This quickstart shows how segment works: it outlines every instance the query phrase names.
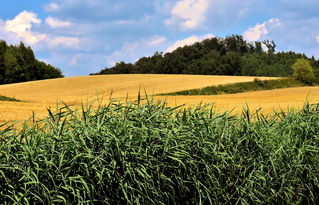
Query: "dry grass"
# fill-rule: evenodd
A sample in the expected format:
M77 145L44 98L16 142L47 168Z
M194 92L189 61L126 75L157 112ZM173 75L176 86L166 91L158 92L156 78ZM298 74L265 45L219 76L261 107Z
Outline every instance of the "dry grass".
M181 104L185 103L189 106L196 106L201 102L204 104L210 103L214 103L217 110L221 110L221 111L234 109L234 113L240 113L247 103L252 110L256 110L262 108L264 112L268 113L274 110L278 111L282 109L286 111L292 108L301 109L307 99L311 103L319 103L319 87L300 87L298 88L291 88L271 90L250 92L234 94L215 95L207 96L167 96L169 97L161 96L156 96L155 99L158 100L163 100L167 98L168 103L172 106Z
M124 99L127 95L131 98L136 97L139 87L146 90L150 94L156 94L169 92L173 92L190 89L201 88L207 86L252 81L256 77L228 76L175 75L108 75L104 76L89 76L37 81L5 85L0 86L0 95L16 98L27 102L0 102L0 122L15 120L21 120L28 119L34 110L37 117L42 117L46 115L46 109L48 106L55 107L56 103L62 101L68 104L78 104L92 98L103 95L107 97L113 90L113 97ZM201 102L208 103L216 102L217 109L227 109L236 107L240 110L246 102L253 108L262 107L269 112L275 106L279 105L284 108L288 106L301 106L310 92L309 100L319 99L319 87L307 87L305 88L299 88L246 93L230 95L210 96L188 96L168 97L168 103L171 105L177 105L186 103L190 106ZM155 97L156 101L167 97ZM274 79L266 77L261 79Z
M132 96L136 96L138 91L139 86L146 89L148 93L159 93L172 92L203 87L211 85L216 85L240 82L252 81L255 77L244 77L240 76L236 77L230 76L177 75L107 75L103 76L92 76L74 77L61 79L45 80L14 84L4 85L0 86L0 94L2 95L32 102L45 103L55 103L58 101L62 100L68 103L74 103L91 97L95 97L99 94L103 93L107 95L113 90L113 97L123 97L127 95ZM261 78L264 79L272 79L270 78Z

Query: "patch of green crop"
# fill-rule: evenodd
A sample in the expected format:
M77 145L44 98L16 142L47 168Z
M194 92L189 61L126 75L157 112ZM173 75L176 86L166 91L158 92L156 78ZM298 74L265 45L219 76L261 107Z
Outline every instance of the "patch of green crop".
M215 113L207 105L195 109L171 108L161 104L156 104L148 99L144 104L140 98L137 103L111 103L95 109L88 105L77 111L73 111L67 106L61 108L55 113L49 110L48 118L39 122L28 122L19 131L11 127L5 129L3 124L0 134L0 200L2 204L316 204L319 200L319 106L306 104L303 110L275 113L266 117L259 112L252 112L245 108L241 116L234 116L227 113Z
M21 101L14 98L4 96L0 95L0 101L10 101L19 102Z
M306 84L294 79L289 79L267 80L260 80L256 79L252 82L245 82L237 83L222 85L205 87L200 89L195 89L180 91L179 92L165 93L160 95L209 95L228 94L239 93L251 91L256 91L267 90L278 89L283 88L298 87L306 86Z

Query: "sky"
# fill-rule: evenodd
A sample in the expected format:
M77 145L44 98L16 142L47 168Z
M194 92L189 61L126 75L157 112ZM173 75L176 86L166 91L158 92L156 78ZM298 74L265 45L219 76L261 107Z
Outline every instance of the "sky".
M66 77L87 75L91 73L97 72L106 67L110 67L121 61L134 63L140 57L153 55L156 51L165 53L170 52L180 46L189 45L201 40L217 36L222 38L233 34L243 35L247 41L266 40L274 40L277 46L276 51L294 51L319 58L319 0L12 0L1 2L0 13L0 38L10 44L17 44L22 41L33 49L37 58L56 67L60 68Z

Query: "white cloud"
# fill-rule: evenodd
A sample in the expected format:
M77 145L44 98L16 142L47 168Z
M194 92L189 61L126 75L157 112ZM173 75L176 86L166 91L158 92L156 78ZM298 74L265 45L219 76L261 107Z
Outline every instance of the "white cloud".
M317 43L319 43L319 34L316 38Z
M73 24L71 22L65 21L60 21L59 19L51 17L47 17L46 20L45 20L48 25L52 28L58 28L69 27Z
M194 29L202 26L203 23L206 19L206 13L208 9L209 5L209 0L181 0L176 3L175 7L171 10L171 16L170 18L165 20L165 25L170 25L179 24L180 27L185 30L192 29Z
M189 37L188 38L176 41L175 43L166 49L165 53L174 51L175 50L179 47L182 47L187 45L191 45L197 42L201 41L205 39L213 38L215 36L211 34L208 34L203 36L198 36L194 35Z
M201 30L214 29L215 32L224 30L226 28L239 23L242 19L251 14L256 15L257 10L258 6L262 5L266 0L244 0L246 1L238 0L178 0L174 3L176 4L168 3L167 4L163 3L158 5L165 5L165 7L158 6L159 11L166 12L167 14L167 7L171 7L168 13L169 17L163 22L168 26L173 26L178 27L182 30ZM166 1L162 0L164 2L168 2Z
M41 24L41 20L36 17L38 16L34 13L26 11L24 11L19 14L13 19L12 20L8 20L5 22L4 31L10 33L7 35L13 34L19 39L24 41L31 45L43 40L47 39L47 35L45 34L38 33L30 31L32 30L33 24Z
M61 47L67 48L80 49L80 44L79 46L80 40L80 39L76 37L69 37L59 36L57 37L53 37L49 42L49 46L55 48L53 47L58 47L63 46Z
M149 44L149 45L153 46L161 44L165 42L166 40L166 38L164 37L159 37L155 39L150 41Z
M52 3L51 3L47 5L46 4L45 9L48 11L56 11L60 9L58 8L60 8L58 4Z
M37 19L37 14L27 11L23 11L15 17L13 19L4 21L0 19L0 38L5 40L12 44L15 44L22 41L31 46L37 50L54 49L66 49L64 48L79 50L83 50L79 44L81 42L80 38L72 36L63 36L52 33L37 32L33 31L34 25L37 25L37 28L41 28L41 19ZM71 26L71 22L63 22L53 18L49 17L45 20L50 26L54 27Z
M254 27L250 28L246 31L243 33L244 38L250 41L255 41L259 40L265 35L269 34L270 31L275 28L279 27L283 25L281 21L279 19L275 18L271 18L271 19L261 24L258 24Z

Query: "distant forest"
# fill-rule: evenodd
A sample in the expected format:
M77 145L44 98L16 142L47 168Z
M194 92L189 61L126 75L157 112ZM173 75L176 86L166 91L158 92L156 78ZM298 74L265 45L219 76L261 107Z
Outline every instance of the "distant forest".
M249 42L245 41L241 35L233 35L225 38L220 38L216 37L199 42L192 45L178 48L174 51L169 53L160 53L156 52L152 57L143 57L133 64L121 62L110 68L106 68L96 73L90 75L115 74L143 73L162 74L192 74L215 75L232 75L255 76L288 76L292 74L291 66L297 59L302 58L308 59L318 75L319 63L314 57L308 58L303 54L292 52L275 52L276 45L274 41L267 40L263 41Z
M33 51L30 47L26 47L22 41L18 46L13 45L9 45L4 41L0 39L0 84L14 83L21 82L36 80L65 77L62 75L62 71L50 65L40 61L36 59Z

